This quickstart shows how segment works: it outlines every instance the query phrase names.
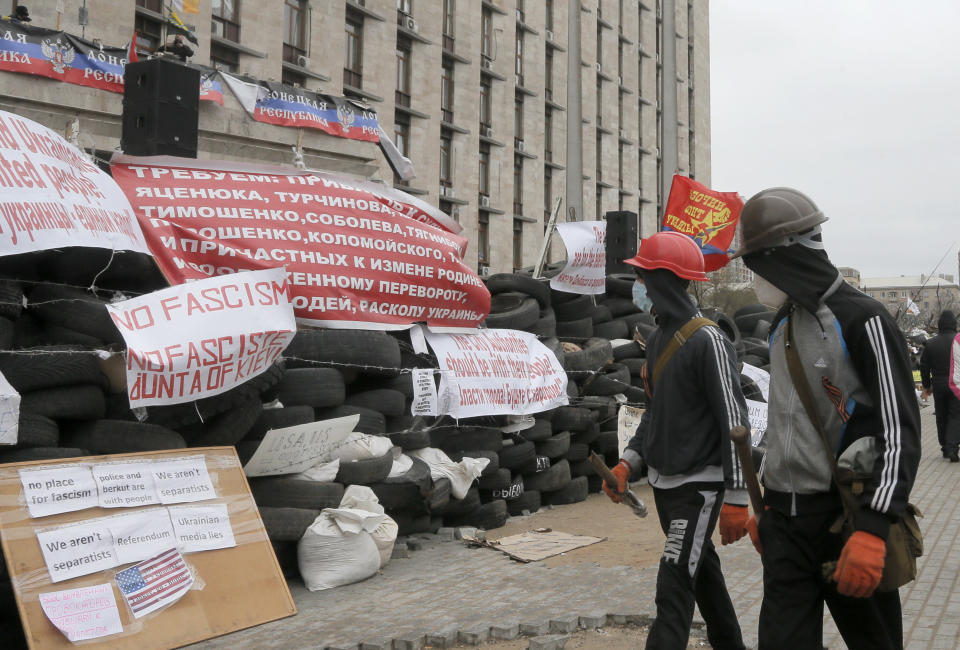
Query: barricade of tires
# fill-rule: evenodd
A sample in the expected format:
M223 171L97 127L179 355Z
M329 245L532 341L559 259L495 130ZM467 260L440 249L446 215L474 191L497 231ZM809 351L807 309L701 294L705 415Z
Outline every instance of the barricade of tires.
M415 352L406 333L354 330L300 330L278 363L264 373L223 394L189 403L131 411L123 388L123 365L105 361L103 352L123 352L123 341L103 306L120 291L127 297L166 286L147 257L123 253L118 270L96 250L85 256L71 249L49 262L6 271L18 280L0 280L0 372L22 396L19 441L14 448L0 448L0 463L217 445L234 445L242 463L251 457L269 430L349 415L359 415L358 432L389 438L395 449L389 454L342 464L334 482L314 481L301 475L251 478L249 484L283 567L295 571L296 543L322 508L339 506L346 485L369 485L403 535L465 525L489 529L501 527L509 516L581 501L601 486L586 457L596 451L612 466L618 458L617 414L621 402L642 407L646 399L639 373L645 357L641 340L655 328L653 316L639 311L631 302L632 275L610 275L604 295L593 297L551 291L547 282L519 274L495 274L488 281L494 304L485 326L534 332L557 356L567 373L570 404L535 416L522 430L505 433L506 416L460 419L411 417L412 368L437 368L436 358ZM487 458L490 462L463 499L452 498L449 480L431 478L430 468L417 458L403 475L389 477L396 453L435 446L456 462L464 457ZM738 348L738 356L762 366L767 360L764 341L772 315L759 305L741 308L733 318L710 312Z

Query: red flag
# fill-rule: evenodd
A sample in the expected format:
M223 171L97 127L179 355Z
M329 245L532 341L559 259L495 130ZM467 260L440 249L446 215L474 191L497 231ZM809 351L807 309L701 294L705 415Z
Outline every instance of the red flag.
M714 271L726 265L729 260L727 253L733 239L743 204L737 192L719 192L711 190L704 185L682 175L674 175L672 185L663 219L662 230L673 230L689 236L699 245L703 253L707 272Z
M135 31L127 49L127 59L128 63L138 62L138 57L136 49L137 31Z

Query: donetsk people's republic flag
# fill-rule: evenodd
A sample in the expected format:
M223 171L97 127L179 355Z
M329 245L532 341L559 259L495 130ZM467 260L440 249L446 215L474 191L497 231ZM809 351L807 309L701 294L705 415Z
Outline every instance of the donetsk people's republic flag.
M680 175L674 175L672 185L663 219L662 230L673 230L689 236L699 245L703 253L705 262L705 271L710 272L723 267L729 260L727 253L733 239L743 204L737 192L717 192L696 181Z

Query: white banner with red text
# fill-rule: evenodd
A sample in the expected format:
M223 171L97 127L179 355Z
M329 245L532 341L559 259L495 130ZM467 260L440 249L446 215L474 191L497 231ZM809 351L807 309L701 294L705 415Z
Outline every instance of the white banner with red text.
M572 222L557 224L556 229L563 241L567 252L567 265L550 282L551 288L557 291L581 294L600 294L605 292L606 276L606 221L586 221L584 222Z
M446 414L458 418L486 415L529 414L545 411L568 403L566 373L554 353L537 340L536 335L518 330L498 329L484 329L475 334L441 334L426 332L426 338L438 358L441 375L438 397L438 415Z
M330 327L401 329L421 321L434 328L464 330L475 328L489 313L490 295L480 278L462 261L468 239L410 217L396 197L368 190L365 184L322 173L307 173L231 163L172 159L118 157L113 160L112 173L129 198L160 268L170 283L285 265L290 279L294 312L301 323ZM429 216L419 206L412 206L416 214Z
M73 246L148 252L147 245L129 202L115 182L86 158L83 153L52 130L31 120L0 110L0 256Z
M293 338L296 326L290 299L290 285L283 268L241 273L188 283L108 305L107 309L127 344L127 390L131 408L192 401L224 392L265 371L279 356Z

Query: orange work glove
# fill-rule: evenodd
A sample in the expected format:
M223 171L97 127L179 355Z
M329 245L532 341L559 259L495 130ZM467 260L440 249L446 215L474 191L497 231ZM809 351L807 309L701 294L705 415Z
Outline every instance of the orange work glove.
M843 548L833 577L837 584L837 591L843 595L860 598L866 598L872 595L880 582L884 565L886 549L884 540L870 533L863 531L856 531L849 538Z
M755 516L751 516L746 523L746 528L754 547L761 556L763 553L763 547L759 537L758 526L758 522Z
M727 545L735 542L747 534L747 530L748 510L746 506L735 505L723 503L719 517L719 525L722 544Z
M616 490L612 489L604 480L602 487L605 494L615 503L621 503L621 495L626 489L627 480L632 472L632 468L626 460L622 459L611 471L617 478L617 483Z

